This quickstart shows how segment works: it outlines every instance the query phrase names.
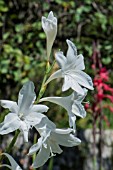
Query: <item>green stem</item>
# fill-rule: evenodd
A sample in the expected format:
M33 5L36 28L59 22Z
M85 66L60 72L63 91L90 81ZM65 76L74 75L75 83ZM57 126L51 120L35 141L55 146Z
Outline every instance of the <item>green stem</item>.
M37 134L35 132L34 139L34 143L33 141L34 145L37 141ZM33 159L33 163L36 157L36 154L37 153L33 154L32 161ZM37 170L35 168L32 170Z
M55 63L55 59L53 63L51 67L48 60L46 64L46 69L44 77L42 83L39 93L38 97L37 98L36 103L38 103L40 99L43 95L46 89L47 84L46 86L45 83L49 74L51 71Z
M15 133L15 135L8 147L7 147L5 152L8 153L10 153L15 143L20 132L18 129Z
M12 140L8 147L6 148L5 153L10 153L15 143L20 132L18 129L15 133L15 135ZM4 154L3 156L1 153L0 158L0 164L2 164Z

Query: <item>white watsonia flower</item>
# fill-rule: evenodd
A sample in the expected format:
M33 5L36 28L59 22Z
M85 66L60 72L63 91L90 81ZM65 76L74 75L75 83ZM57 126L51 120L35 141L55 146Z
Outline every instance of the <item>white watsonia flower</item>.
M47 57L49 58L51 51L51 49L53 45L53 43L56 37L57 31L57 18L55 17L54 16L52 11L51 11L48 16L46 19L46 17L42 17L42 28L43 28L46 35L47 41Z
M2 155L5 155L8 159L11 165L4 164L0 165L0 167L7 167L12 170L22 170L22 169L16 162L13 158L13 157L6 153L2 153Z
M47 106L43 105L37 105L33 104L36 98L36 96L34 90L34 86L33 82L30 81L23 85L23 86L19 93L18 100L18 102L17 103L12 101L6 100L0 100L0 103L2 107L7 108L11 111L10 112L7 116L6 114L4 121L1 123L0 124L0 134L2 135L7 134L14 131L18 129L23 133L25 141L28 142L28 132L31 127L36 125L37 124L41 122L42 118L47 117L41 113L43 112L47 112L48 108Z
M34 161L32 166L35 168L37 168L44 165L45 163L50 157L55 156L56 153L60 154L62 151L62 150L59 145L65 146L68 147L72 147L80 144L81 143L80 139L79 139L76 137L70 132L74 131L71 129L64 129L66 130L58 129L49 130L45 125L43 128L40 128L36 127L41 136L38 140L38 142L31 147L29 151L28 155L31 155L39 151L37 155L35 160Z
M57 104L61 106L67 110L69 118L69 124L71 128L72 126L74 130L75 128L75 124L76 116L81 116L79 117L84 118L86 116L86 112L83 105L82 106L82 102L87 94L87 92L88 90L84 88L83 87L84 95L78 94L77 92L73 92L70 96L64 97L47 97L40 99L40 102L47 101Z
M56 78L60 78L60 77L64 78L64 83L62 89L62 91L65 91L71 88L75 91L81 94L85 93L84 92L81 86L85 87L91 90L93 90L93 85L91 77L81 70L84 70L85 68L84 62L84 58L82 54L78 55L77 54L77 50L75 45L69 40L67 40L68 48L67 54L66 57L63 55L63 52L57 52L55 55L56 60L58 64L61 69L60 69L51 75L49 79L47 80L46 84L50 82L52 80Z

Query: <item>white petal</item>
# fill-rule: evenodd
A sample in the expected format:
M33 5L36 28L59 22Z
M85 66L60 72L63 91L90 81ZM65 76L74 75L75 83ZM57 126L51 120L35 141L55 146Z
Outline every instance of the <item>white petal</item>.
M28 142L28 133L30 126L29 128L29 124L27 127L27 125L24 121L20 121L20 128L19 128L22 132L23 133L25 142Z
M23 170L21 168L16 162L13 158L13 157L6 153L3 153L3 155L4 155L8 158L11 165L10 167L8 166L6 166L12 169L10 170Z
M90 76L84 72L82 71L76 71L76 72L71 74L71 77L72 75L74 79L77 80L78 83L83 86L91 90L95 89L93 87L93 85L92 80Z
M19 113L21 113L25 115L29 114L28 113L29 108L33 103L36 97L34 90L34 86L33 82L29 81L30 82L25 83L19 93L18 102L19 109Z
M43 117L44 119L45 115L40 113L34 112L32 112L32 113L28 115L25 117L25 122L30 126L28 127L33 126L34 126L40 123Z
M65 65L67 61L66 57L63 55L63 52L57 52L56 54L55 52L55 57L58 64L60 68L64 68Z
M8 113L10 114L6 115L4 120L3 123L0 124L0 134L2 135L7 134L14 131L18 129L20 125L20 120L17 115L13 113Z
M85 68L84 62L84 58L82 54L80 54L79 56L78 54L76 61L75 60L76 66L76 71L77 69L80 70L84 70Z
M87 94L88 90L85 88L83 88L84 94L82 95L76 92L74 92L74 100L77 102L81 103L83 101Z
M61 148L59 146L55 141L49 140L49 144L51 148L53 153L56 153L61 154L63 152Z
M80 85L78 84L77 79L74 78L70 75L66 75L65 77L65 81L64 82L62 91L65 91L70 87L75 91L81 94L82 95L84 95L84 91Z
M72 85L70 77L67 75L65 76L64 77L64 82L62 87L62 91L65 91L69 89Z
M86 112L82 104L75 102L74 102L72 106L72 111L76 116L80 116L82 118L86 117Z
M46 124L46 126L48 129L52 129L52 130L56 128L56 126L51 120L50 121L46 115L45 117L43 117L41 121L40 122L39 124L38 122L35 126L35 127L38 131L39 128L43 128Z
M12 101L6 100L0 100L0 103L2 107L7 108L11 111L11 112L16 113L18 112L18 108L17 103Z
M66 40L66 41L68 45L68 49L66 57L67 56L68 63L71 63L75 61L76 62L77 55L77 51L76 47L70 40Z
M42 146L43 142L42 144L42 139L44 138L40 137L38 140L38 142L32 146L31 147L29 151L28 155L32 155L38 151Z
M69 115L69 123L70 127L73 127L74 132L76 128L75 122L76 120L76 117L73 113Z
M32 168L38 168L44 165L49 158L50 154L50 149L48 146L47 148L43 147L42 148L37 155L35 161L34 161L32 166L34 167Z
M42 113L43 112L47 112L49 108L48 107L44 105L39 104L37 105L33 105L31 109L31 113L33 111L34 112L38 112Z
M46 82L45 84L47 84L54 79L59 78L63 77L62 76L62 72L60 68L59 70L52 74Z
M42 17L42 28L43 28L47 38L47 57L49 58L51 51L51 49L53 45L53 43L56 37L57 31L57 18L55 17L54 16L52 11L51 11L48 16L48 18Z
M72 147L80 144L81 140L80 142L80 139L79 139L73 135L69 133L65 134L64 132L64 134L52 133L52 136L53 140L57 141L58 144L64 146L68 147Z

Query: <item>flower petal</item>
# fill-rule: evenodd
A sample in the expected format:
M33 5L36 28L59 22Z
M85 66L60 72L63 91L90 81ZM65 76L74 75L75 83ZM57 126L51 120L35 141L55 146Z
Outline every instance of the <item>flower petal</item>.
M76 70L84 70L85 68L84 62L84 58L82 54L78 55L75 63L77 64L75 65L76 67L75 66Z
M63 52L57 52L56 54L55 52L55 57L57 62L59 66L59 67L63 69L67 61L66 57L63 55Z
M32 168L38 168L44 165L45 163L49 158L50 154L50 149L48 145L46 149L43 145L36 157L35 161L34 161L32 166L34 167Z
M0 100L0 103L2 107L7 108L13 113L17 113L18 112L18 108L17 103L12 101L6 100Z
M49 140L49 144L51 148L53 153L56 153L61 154L63 152L61 148L59 146L55 141Z
M86 112L82 104L80 103L74 102L72 106L72 111L76 116L80 116L82 118L86 117Z
M32 155L38 151L42 146L42 142L43 138L41 136L38 140L38 142L32 146L31 147L29 151L28 155Z
M31 113L33 110L33 112L37 112L42 113L43 112L47 112L49 108L45 105L37 104L39 105L33 105L31 109Z
M20 121L20 128L19 128L21 131L23 133L25 142L28 142L28 132L30 127L28 123L28 126L27 123L24 121Z
M52 130L50 129L55 129L56 127L56 126L51 120L50 121L46 115L45 118L44 116L38 125L38 122L35 126L35 127L37 130L38 132L38 129L43 128L45 125L48 129Z
M66 54L68 63L71 63L75 61L76 63L77 53L77 49L75 45L74 46L74 42L73 44L70 40L66 40L66 41L68 45L67 56Z
M28 114L28 110L29 108L33 103L36 97L34 90L34 86L33 82L29 81L30 82L25 83L19 93L18 102L19 109L19 113L25 114L24 115L24 116Z
M6 115L4 120L3 123L0 124L0 134L2 135L7 134L16 130L19 129L20 124L20 120L17 115L13 113L8 113L10 114Z
M78 83L76 78L73 78L73 74L72 76L68 74L69 75L65 75L64 82L62 89L62 91L65 91L69 89L70 88L71 88L78 93L81 93L79 94L84 95L84 92L82 88Z
M71 76L76 80L77 80L78 83L84 87L89 88L87 89L93 90L94 88L93 87L93 83L91 77L89 75L82 71L75 71L75 73L71 73Z
M57 18L55 17L54 16L52 11L51 11L48 16L48 18L44 17L42 17L42 28L43 28L47 38L47 57L49 58L51 51L51 49L53 45L53 43L56 37L57 31Z
M45 115L40 113L34 112L32 112L32 113L28 115L25 117L25 122L30 126L28 127L34 126L40 123L43 117L44 119Z
M62 72L60 68L59 70L52 74L46 82L45 85L47 84L54 79L59 78L63 77L62 76Z
M66 130L63 130L62 133L58 133L57 129L54 134L53 132L51 135L53 139L53 140L57 141L58 144L64 146L68 147L72 147L80 144L81 142L81 140L73 135L74 134L70 134L70 132L66 134L65 131ZM64 131L64 135L63 132Z
M13 158L13 157L6 153L1 153L4 155L8 158L11 165L11 166L8 165L6 166L12 170L23 170L21 168L16 162Z

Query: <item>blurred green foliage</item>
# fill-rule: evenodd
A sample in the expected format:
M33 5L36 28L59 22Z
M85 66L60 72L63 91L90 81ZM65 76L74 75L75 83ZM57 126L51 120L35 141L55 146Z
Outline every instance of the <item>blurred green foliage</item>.
M91 63L92 63L93 47L93 42L98 42L98 48L100 52L103 65L112 71L113 65L113 8L113 1L99 0L91 1L93 0L85 0L81 1L73 0L44 0L10 0L6 1L4 0L0 0L0 98L7 99L11 99L16 100L18 92L22 84L28 80L32 80L35 84L36 88L36 92L38 92L40 88L44 73L45 68L46 56L46 44L45 35L42 29L41 24L41 19L42 15L47 16L48 12L52 10L58 18L58 34L54 44L54 49L52 53L51 60L51 64L54 59L53 55L55 51L60 49L66 52L67 46L65 40L68 39L72 40L76 45L79 52L83 54L85 58L86 70L87 73L92 74ZM55 119L59 126L67 126L67 116L65 112L62 108L58 107L53 107L56 106L52 104L49 106L53 108L52 112L47 113L51 119ZM47 89L46 95L59 95L61 92L61 84L58 79L49 85ZM82 128L83 126L88 124L86 122L92 118L89 116L80 123ZM113 72L111 72L111 83L113 83Z

